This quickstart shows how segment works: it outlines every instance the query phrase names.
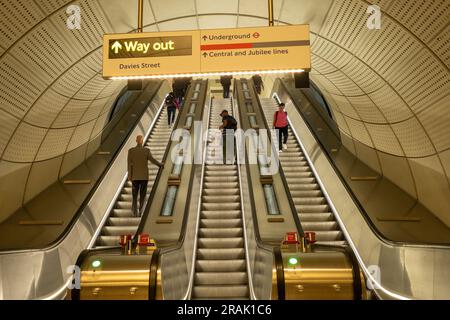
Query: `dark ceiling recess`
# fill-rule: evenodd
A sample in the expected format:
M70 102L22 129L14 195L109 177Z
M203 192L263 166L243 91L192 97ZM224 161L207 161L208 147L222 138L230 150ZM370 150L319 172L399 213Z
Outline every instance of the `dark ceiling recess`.
M301 73L295 73L294 75L295 83L295 87L298 88L310 88L309 72L305 72Z

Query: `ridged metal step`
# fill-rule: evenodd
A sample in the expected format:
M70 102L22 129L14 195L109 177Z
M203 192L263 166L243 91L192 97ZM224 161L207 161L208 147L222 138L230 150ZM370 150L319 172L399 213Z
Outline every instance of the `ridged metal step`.
M249 299L248 276L246 269L246 259L242 217L238 168L234 165L205 164L205 171L203 187L199 229L198 232L194 282L192 293L192 299ZM221 110L230 108L230 100L215 99L211 112L211 117L217 117ZM210 119L210 129L220 126L220 120ZM206 154L211 154L209 147ZM208 136L210 142L214 137Z

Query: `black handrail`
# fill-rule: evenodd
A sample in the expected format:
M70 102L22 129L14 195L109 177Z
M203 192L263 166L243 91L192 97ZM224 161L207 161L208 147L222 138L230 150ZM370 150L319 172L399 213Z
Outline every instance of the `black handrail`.
M333 248L337 250L344 250L349 258L352 264L353 282L353 288L354 298L357 300L361 300L362 296L361 276L359 263L354 252L347 246L320 245L315 245L315 247ZM294 216L297 216L298 221L300 222L300 220L297 215ZM293 100L292 97L291 100Z
M388 245L395 246L427 246L446 247L450 247L450 245L440 244L431 244L413 243L402 241L398 241L387 239L377 228L361 203L354 193L352 189L344 177L344 176L331 157L326 148L322 142L316 135L311 125L308 120L304 115L299 105L297 100L292 97L291 93L286 84L282 80L278 78L277 81L282 85L283 89L290 98L301 117L313 136L314 136L315 140L328 160L328 161L355 204L358 208L362 216L376 237L382 242Z
M123 96L124 94L128 92L127 87L126 85L121 91L118 96L117 96L113 105L111 109L110 108L110 113L108 117L108 123L111 122L111 121L115 115L117 107L118 104L120 100Z
M161 249L158 248L153 251L152 256L150 263L149 270L149 279L148 296L148 300L156 300L157 294L157 279L160 257Z
M156 275L152 275L152 270L155 269L156 264L156 270L158 269L161 250L156 248L153 252L152 257L150 264L149 294L149 300L156 300ZM104 252L112 252L122 248L119 246L114 246L112 247L104 248L100 248L86 249L81 252L77 260L75 265L80 268L83 262L89 254L93 253ZM153 185L151 193L147 201L146 207L144 213L148 216L151 204L151 199L153 199L159 181L161 176L162 171L161 168L158 171L157 176ZM145 224L144 215L142 217L136 233L132 240L133 249L136 249L138 236L142 231ZM80 300L80 290L76 288L72 290L72 300ZM170 139L163 156L163 161L166 161L171 145L172 141ZM174 128L178 127L181 116L181 114L179 114L175 123ZM186 92L190 92L190 86ZM159 87L158 89L155 94L159 91ZM185 229L185 227L181 229Z
M262 117L264 125L268 133L269 139L273 146L272 136L270 131L270 127L267 120L258 95L254 86L253 80L248 80L251 82L252 94L257 102L257 107L261 117ZM291 210L292 215L298 232L301 237L304 237L304 231L301 224L300 220L298 216L294 201L291 196L287 195L287 196ZM283 184L285 191L288 192L290 190L288 185L286 176L285 175L284 170L280 162L279 167L279 171ZM272 147L272 152L275 152Z
M79 207L73 217L60 235L56 239L46 246L42 248L36 249L7 250L5 252L11 251L24 252L31 252L47 250L57 246L64 240L67 235L72 229L76 222L79 218L84 210L106 175L111 167L115 161L121 150L130 136L133 130L129 130L129 131L124 137L120 144L115 151L110 160L99 176ZM161 81L157 84L157 88L150 99L152 101L161 87L163 82ZM140 120L140 117L136 119L135 123L132 127ZM142 112L142 115L145 111L145 108Z
M160 169L153 185L154 186L149 197L143 214L140 223L133 240L133 246L136 247L137 243L137 237L142 231L144 227L150 211L151 203L157 188L156 187L159 182L162 172L162 170ZM188 210L188 206L186 206L181 228L180 235L176 245L173 248L173 250L181 246L184 240L187 223ZM188 196L189 198L192 191L191 188L193 182L193 178L194 170L192 170L191 173L188 191ZM170 141L166 149L165 153L163 157L163 161L165 161L171 148L173 142ZM173 128L177 128L179 124L181 117L180 113ZM191 88L194 88L193 84L190 84L185 97L190 94ZM206 90L205 90L201 101L204 103L206 96ZM181 110L188 110L184 106ZM200 108L203 115L204 108ZM168 251L164 251L165 254ZM168 250L172 250L172 248Z
M253 189L249 187L248 190L249 190L251 206L251 213L253 221L256 244L259 249L266 250L265 245L262 240L259 230L257 213L256 212L256 206ZM279 297L281 292L285 293L284 286L285 288L284 279L284 269L282 259L280 260L275 250L279 247L271 246L274 257L275 266L277 271L277 287L279 291ZM251 175L250 173L248 149L244 146L244 150L246 171L248 183L249 186L253 185ZM233 92L237 97L238 102L239 100L239 96L238 92L243 89L239 86L241 83L241 81L235 81L234 86ZM283 275L278 274L280 269L283 273ZM240 121L242 115L240 111L239 116ZM242 107L237 110L241 111ZM239 101L237 105L240 105ZM283 297L285 295L280 295Z
M159 167L156 178L153 184L151 192L148 199L137 230L133 238L133 248L136 248L137 245L138 235L141 234L146 223L154 197L164 169ZM171 149L173 142L170 138L161 162L165 163ZM186 112L187 108L182 108L178 115L173 127L178 128L180 121L181 117L181 112ZM185 97L190 93L193 84L190 84Z
M181 248L184 242L186 234L187 223L189 215L189 209L190 205L186 204L182 224L182 226L179 238L176 244L165 250L164 254L175 251ZM192 168L189 183L187 198L191 201L192 190L192 186L194 181L195 170ZM197 106L204 106L206 102L207 90L207 79L204 83L206 86L201 89L202 94L203 92L202 98L198 100L204 102ZM203 117L205 107L201 108L201 112L200 116Z
M276 272L277 280L277 295L278 300L285 300L286 298L286 290L284 272L284 268L282 256L281 249L280 247L274 247L274 255Z

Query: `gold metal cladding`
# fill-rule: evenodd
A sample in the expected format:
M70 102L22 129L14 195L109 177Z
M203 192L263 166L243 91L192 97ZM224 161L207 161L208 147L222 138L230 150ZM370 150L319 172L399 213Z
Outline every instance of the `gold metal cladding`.
M379 221L390 222L420 222L421 220L421 218L417 217L377 217L378 222Z
M19 225L31 226L34 225L63 225L63 221L59 220L21 220L19 223Z
M266 220L270 223L283 223L285 221L284 218L269 218Z
M272 185L273 183L273 177L271 176L265 175L261 175L260 178L261 183L264 185Z
M378 180L378 177L374 176L352 176L351 179L353 181L374 181Z
M178 177L174 178L169 178L168 182L168 186L180 186L181 182L181 179Z
M139 33L142 33L143 31L143 0L138 0L138 28L137 28Z
M90 184L91 182L91 180L64 180L64 184Z
M157 219L156 222L156 224L171 224L173 223L173 219Z
M345 253L341 252L330 251L306 253L296 252L286 252L286 250L282 250L284 271L286 300L350 300L354 299L352 265Z
M153 254L145 255L109 255L108 254L91 256L86 259L81 267L81 280L80 299L83 300L148 300L150 272L150 262ZM92 266L98 261L97 267Z
M268 0L268 18L269 26L274 26L274 9L273 0Z

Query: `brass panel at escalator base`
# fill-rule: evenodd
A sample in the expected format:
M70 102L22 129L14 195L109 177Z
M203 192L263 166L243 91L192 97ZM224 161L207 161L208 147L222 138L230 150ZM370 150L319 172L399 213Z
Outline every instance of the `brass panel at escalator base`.
M151 250L150 254L138 255L140 254L126 255L94 255L87 258L83 263L81 270L81 279L80 300L149 300L149 295L150 263L152 256ZM156 290L156 298L162 299L161 284L161 271L158 269L156 281L157 285ZM99 265L94 266L97 261Z
M303 252L291 250L282 250L282 256L284 271L284 292L286 300L354 300L354 283L352 265L350 261L344 252L331 251L321 252ZM272 284L272 299L279 299L277 283L277 271L274 265L273 271Z

